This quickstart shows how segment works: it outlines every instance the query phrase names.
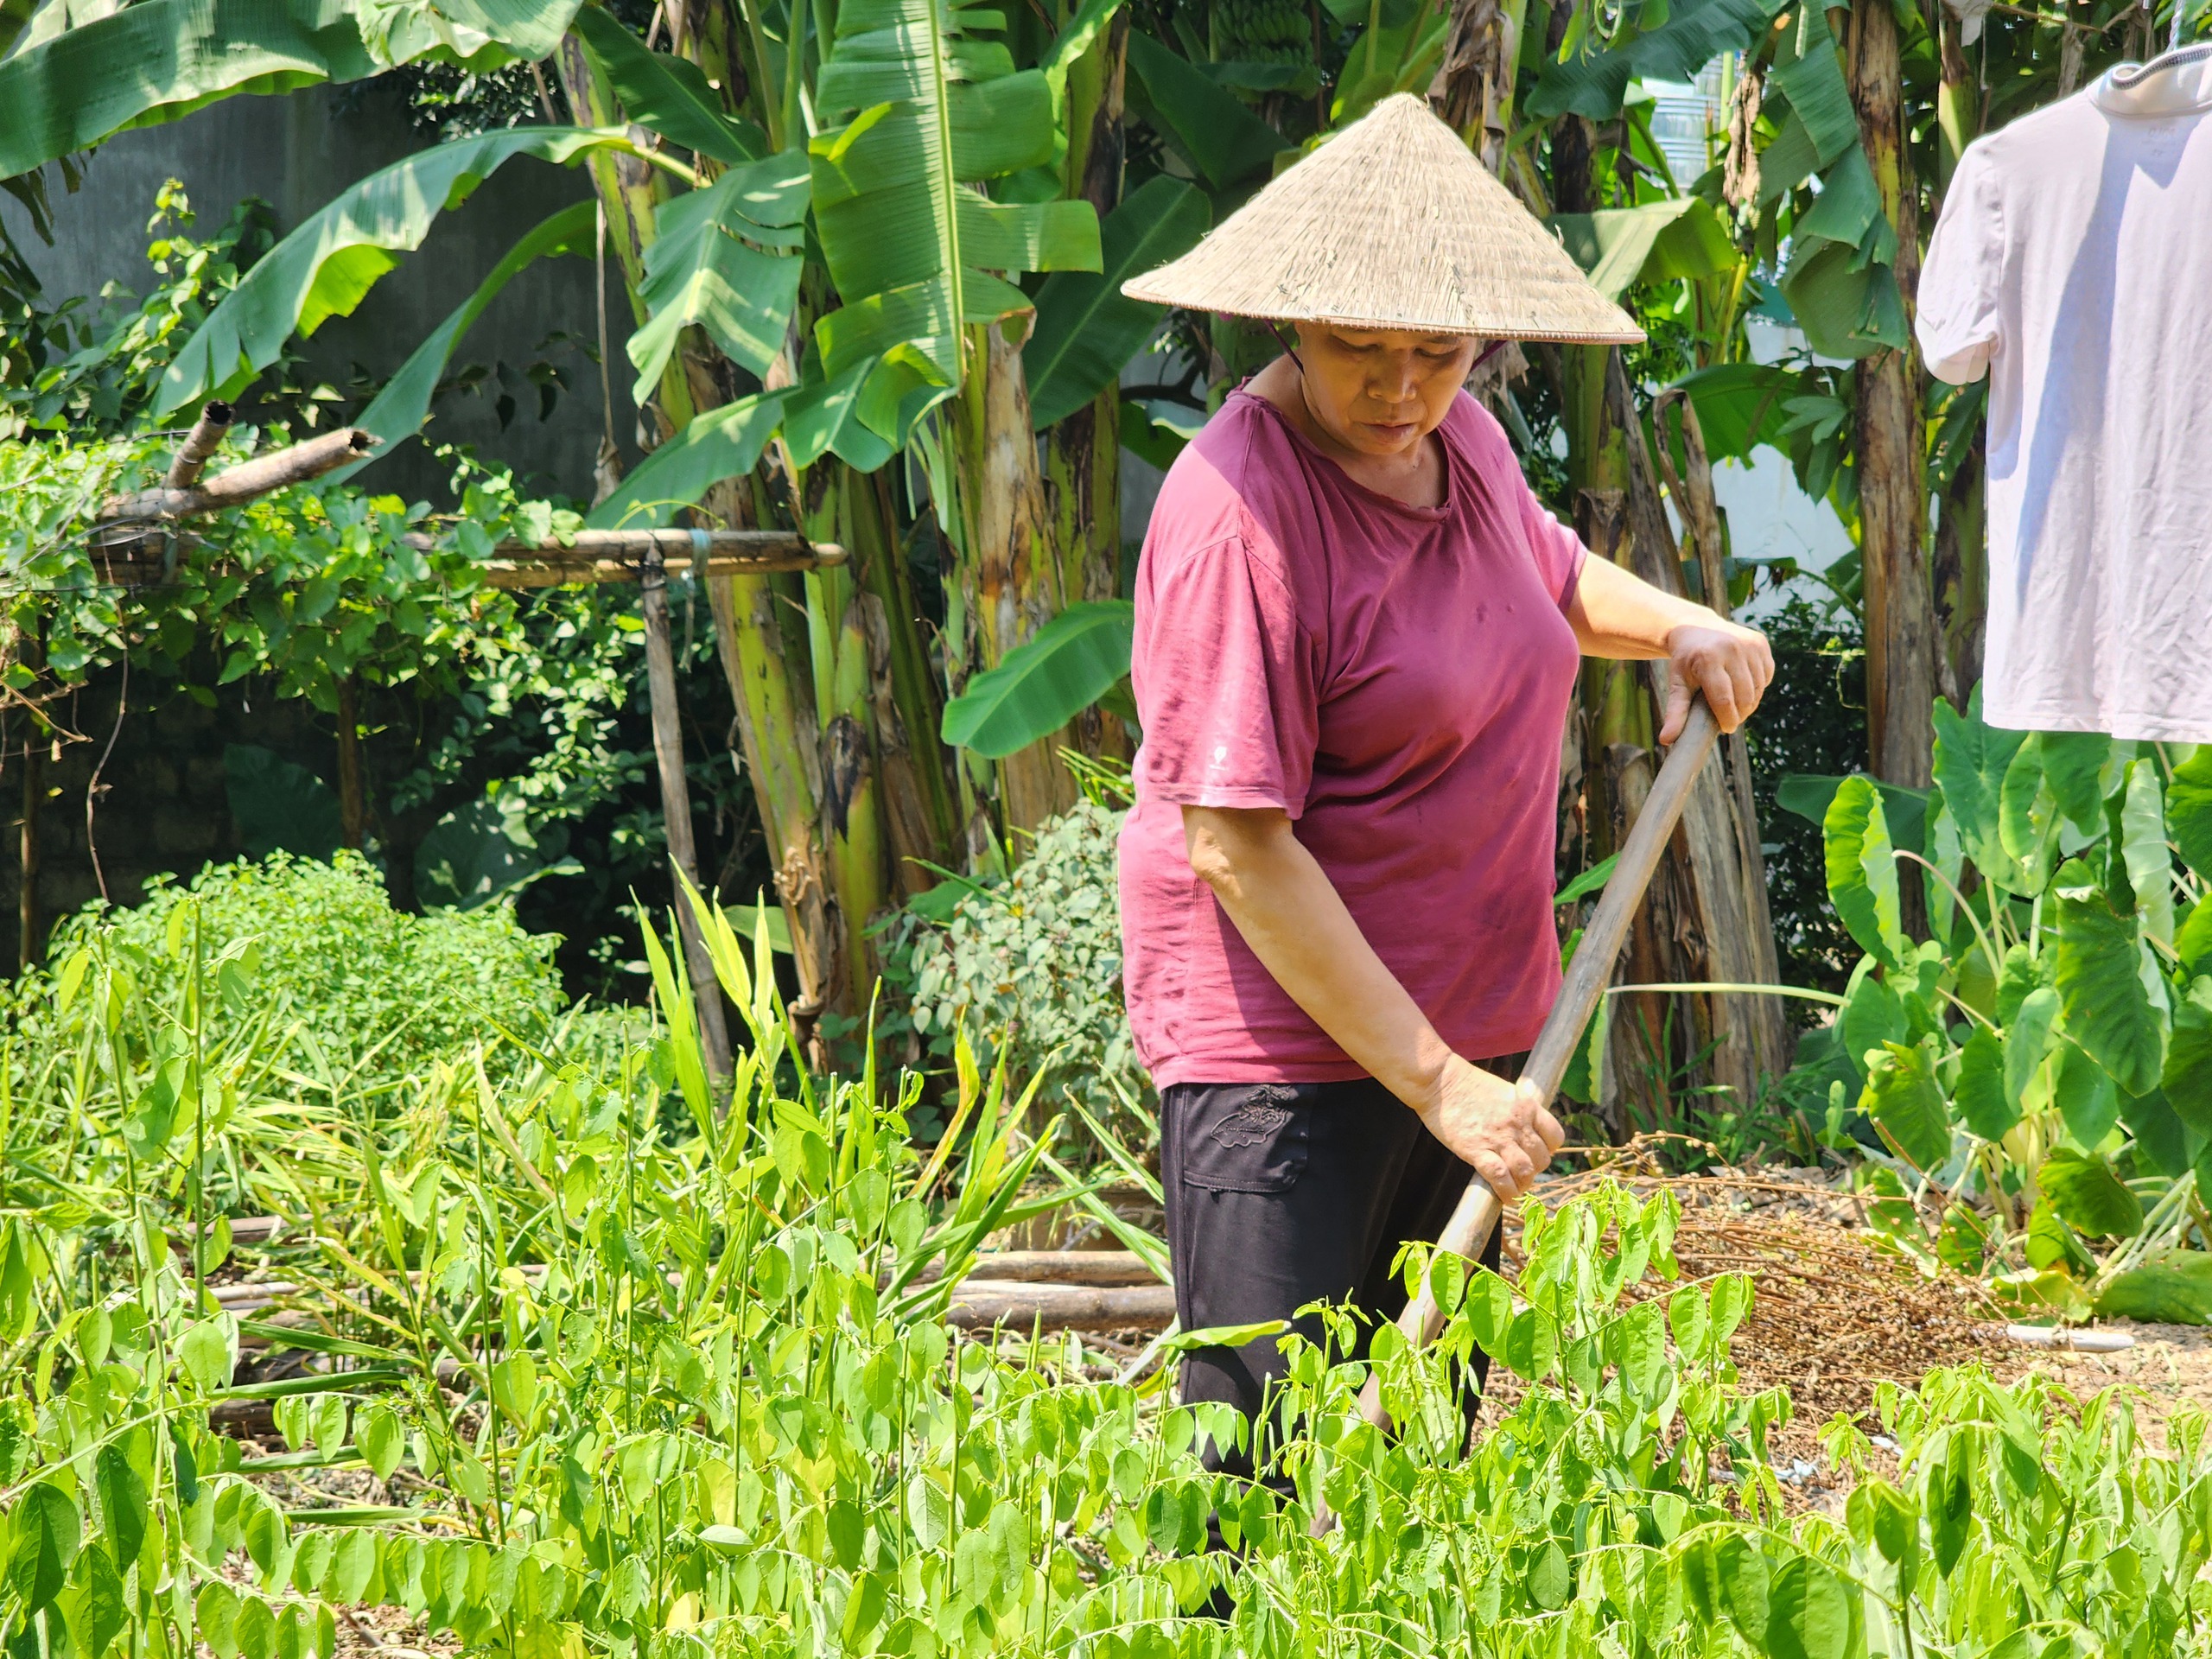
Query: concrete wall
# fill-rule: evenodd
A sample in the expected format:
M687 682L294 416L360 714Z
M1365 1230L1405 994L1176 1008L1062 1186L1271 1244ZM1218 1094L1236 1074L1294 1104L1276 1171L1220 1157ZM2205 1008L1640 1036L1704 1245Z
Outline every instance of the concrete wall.
M137 903L149 878L168 871L187 879L207 863L238 857L242 851L228 806L223 750L232 742L260 743L327 777L335 777L335 739L303 699L251 700L228 695L212 709L174 690L174 682L133 678L128 719L116 719L120 677L110 673L57 703L51 711L64 730L89 740L62 744L57 761L42 745L36 772L26 768L20 721L10 721L10 745L0 759L0 817L9 843L0 859L0 977L13 973L19 959L21 868L17 841L29 782L35 785L40 850L35 892L41 939L58 918L100 897L101 876L111 902ZM97 767L101 792L88 824L86 797Z
M411 125L397 85L386 79L271 98L234 97L171 124L118 135L93 153L79 193L55 195L56 244L48 248L31 235L13 199L0 196L0 210L53 300L98 293L110 281L142 294L154 280L143 255L155 195L166 178L181 179L198 214L195 234L212 235L242 197L258 196L272 207L281 231L290 231L349 184L436 141ZM447 397L425 431L434 441L467 442L532 478L537 488L588 499L603 411L598 375L587 357L574 349L557 355L571 382L549 422L538 421L537 391L520 377L555 330L597 340L595 277L590 260L571 257L542 262L515 278L461 345L453 365L505 363L518 407L502 433L491 394ZM357 362L380 382L467 296L518 238L548 215L590 194L585 173L521 158L510 162L458 211L440 216L423 247L381 280L353 316L330 320L302 348L317 372L340 381ZM444 474L419 441L403 446L359 476L362 484L416 499L442 495ZM630 321L619 272L610 272L611 377L616 401L615 435L628 462L637 459L628 365L621 352Z

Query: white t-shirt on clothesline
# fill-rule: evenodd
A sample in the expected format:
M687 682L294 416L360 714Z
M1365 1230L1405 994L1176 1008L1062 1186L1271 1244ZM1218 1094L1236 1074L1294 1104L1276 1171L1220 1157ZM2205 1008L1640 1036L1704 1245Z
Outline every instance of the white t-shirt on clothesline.
M1930 372L1961 385L1990 371L1986 499L1989 589L1983 704L1986 719L2005 728L2096 731L2123 738L2212 742L2212 47L2173 54L2133 76L2116 69L2082 92L1972 143L1958 164L1919 280L1916 334Z

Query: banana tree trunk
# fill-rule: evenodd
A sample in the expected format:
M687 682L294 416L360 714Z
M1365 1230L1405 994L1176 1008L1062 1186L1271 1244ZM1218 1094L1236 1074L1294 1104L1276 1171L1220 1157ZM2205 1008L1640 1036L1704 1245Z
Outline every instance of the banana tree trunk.
M1121 564L1119 388L1109 386L1089 404L1047 429L1045 448L1045 489L1062 590L1069 602L1114 597L1119 589ZM1069 71L1068 84L1070 144L1063 176L1068 194L1090 202L1102 220L1120 204L1124 150L1123 108L1128 15L1124 10ZM1086 753L1127 759L1130 752L1127 731L1118 718L1094 706L1073 721L1074 745Z
M1937 636L1924 543L1926 518L1920 370L1910 346L1878 352L1859 366L1854 416L1864 582L1871 765L1875 774L1892 783L1924 788L1932 777L1932 708L1937 678ZM1919 259L1918 213L1904 123L1904 92L1897 22L1887 0L1854 0L1847 47L1848 76L1863 143L1897 242L1896 275L1909 321L1913 311Z
M1069 601L1055 551L1020 353L1029 318L1025 315L969 329L969 362L965 383L952 404L952 424L962 479L967 556L960 577L982 665L991 667L1030 638ZM998 765L1000 805L1006 830L1033 829L1074 804L1077 791L1058 752L1070 741L1062 731L1004 758Z
M1586 855L1592 864L1620 850L1654 782L1653 731L1649 698L1632 664L1592 659L1584 665L1582 685ZM1600 1089L1599 1114L1610 1135L1619 1141L1641 1128L1664 1128L1672 1120L1671 1083L1676 1071L1669 996L1657 993L1632 993L1608 998L1607 1071ZM1675 952L1674 893L1663 869L1631 918L1628 938L1614 977L1624 983L1662 983L1685 977ZM1575 528L1592 556L1626 565L1630 558L1625 491L1599 486L1579 492Z
M1939 688L1955 707L1962 708L1980 676L1987 597L1984 500L1986 432L1978 422L1966 454L1952 474L1940 505L1931 575L1941 646ZM1938 110L1940 182L1946 192L1959 160L1979 130L1980 102L1971 66L1960 39L1960 22L1948 10L1938 8L1941 32ZM2069 24L2066 36L2070 42L2077 31Z
M720 658L735 709L744 768L753 787L774 875L776 895L786 918L803 1004L817 1010L830 1001L839 950L826 856L817 830L821 787L810 694L794 682L783 636L784 615L791 607L778 588L779 578L764 575L721 578L708 582ZM742 528L753 520L750 499L739 480L716 485L705 499L716 521Z
M1681 886L1705 946L1703 967L1692 976L1710 982L1778 985L1782 982L1754 798L1747 741L1740 731L1723 740L1694 784L1675 836L1674 856L1683 862L1688 878ZM1785 1070L1794 1048L1783 1003L1774 996L1697 994L1692 998L1700 1042L1720 1039L1706 1068L1712 1080L1734 1090L1738 1104L1751 1104L1762 1078ZM1626 375L1616 353L1608 379L1616 415L1627 426L1630 513L1639 552L1633 567L1644 580L1681 595L1686 589L1640 421L1637 423ZM1669 462L1662 461L1699 556L1706 602L1724 618L1730 614L1721 523L1708 461L1693 404L1679 397L1687 472L1676 480ZM1654 674L1655 696L1664 696L1663 674ZM1656 433L1663 447L1669 429L1662 416Z
M752 783L794 950L804 1011L849 1002L841 967L846 955L829 853L817 831L823 793L817 711L802 668L795 674L779 614L777 577L738 577L708 582L720 657L734 704L746 772ZM639 295L662 191L654 170L632 158L602 156L590 164L635 321L647 315ZM707 341L687 336L664 372L657 401L663 436L673 431L700 409L724 401L714 370L720 356ZM558 65L566 95L579 124L611 125L620 120L619 104L572 35L563 40ZM743 529L756 522L747 480L728 480L708 493L701 514L713 525Z
M1494 175L1498 174L1513 121L1515 86L1527 0L1452 0L1442 60L1427 95L1433 109L1454 129Z

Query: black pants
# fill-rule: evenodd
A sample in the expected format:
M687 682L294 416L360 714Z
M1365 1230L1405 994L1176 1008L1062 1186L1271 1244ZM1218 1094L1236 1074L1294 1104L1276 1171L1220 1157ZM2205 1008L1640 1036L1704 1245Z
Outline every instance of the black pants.
M1173 1084L1162 1092L1161 1171L1178 1319L1185 1331L1289 1319L1307 1302L1350 1300L1376 1322L1395 1319L1407 1301L1402 1282L1389 1271L1402 1242L1435 1241L1474 1173L1429 1133L1414 1114L1371 1078L1350 1082L1301 1084ZM1276 1336L1238 1346L1199 1349L1183 1357L1182 1401L1229 1402L1257 1425L1269 1382L1286 1372ZM1205 1452L1209 1465L1249 1479L1255 1472L1251 1453L1213 1445ZM1477 1354L1465 1407L1471 1422L1487 1372L1487 1357ZM1483 1062L1484 1069L1516 1077L1523 1056ZM1308 1316L1294 1326L1317 1344L1323 1335L1319 1317ZM1494 1232L1482 1260L1495 1269L1501 1242ZM1268 1480L1287 1492L1289 1483L1270 1473Z

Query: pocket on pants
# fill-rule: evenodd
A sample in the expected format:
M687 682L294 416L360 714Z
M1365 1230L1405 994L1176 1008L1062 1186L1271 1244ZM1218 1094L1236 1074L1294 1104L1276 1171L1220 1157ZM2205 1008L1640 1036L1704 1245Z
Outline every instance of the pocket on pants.
M1310 1104L1300 1088L1278 1084L1205 1085L1192 1090L1178 1115L1182 1183L1207 1191L1272 1194L1290 1192L1306 1169L1309 1153Z

